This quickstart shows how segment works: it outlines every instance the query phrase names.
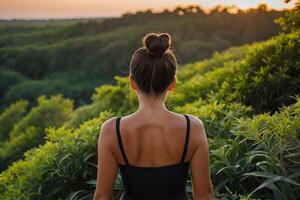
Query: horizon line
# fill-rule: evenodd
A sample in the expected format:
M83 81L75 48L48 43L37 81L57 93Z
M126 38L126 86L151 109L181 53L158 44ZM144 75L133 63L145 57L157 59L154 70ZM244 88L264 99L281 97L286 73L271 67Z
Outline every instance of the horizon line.
M1 17L0 20L3 21L24 21L29 20L33 21L44 20L72 20L87 19L114 18L119 18L123 16L124 14L129 13L134 14L138 12L143 12L149 10L150 10L154 13L159 13L164 11L162 10L168 10L172 12L176 7L180 7L185 8L191 6L197 6L207 13L211 10L219 6L230 7L235 7L241 10L246 11L252 9L256 9L261 5L266 5L270 12L271 11L283 11L293 9L291 8L279 8L281 9L271 7L270 8L268 4L264 3L257 4L255 7L244 8L240 8L239 6L232 4L233 5L216 4L215 6L209 7L205 7L199 4L194 4L188 3L190 4L178 4L171 7L165 7L158 9L154 9L150 7L146 8L137 9L133 11L128 10L115 15L105 15L99 16L101 15L81 16L65 16L61 17L57 16L57 17L53 16L45 17Z

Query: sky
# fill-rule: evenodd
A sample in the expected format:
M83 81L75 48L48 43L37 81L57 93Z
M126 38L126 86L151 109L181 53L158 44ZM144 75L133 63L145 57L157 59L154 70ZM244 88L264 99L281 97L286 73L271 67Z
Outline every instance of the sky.
M26 18L26 19L49 18L58 18L103 17L119 16L127 12L133 12L137 10L145 10L150 8L154 11L159 11L165 8L172 9L178 5L189 5L187 4L199 5L204 8L210 8L219 4L228 5L235 5L241 8L246 8L255 7L261 3L266 3L270 7L278 9L289 8L293 7L294 3L293 1L286 5L283 0L0 0L0 19Z

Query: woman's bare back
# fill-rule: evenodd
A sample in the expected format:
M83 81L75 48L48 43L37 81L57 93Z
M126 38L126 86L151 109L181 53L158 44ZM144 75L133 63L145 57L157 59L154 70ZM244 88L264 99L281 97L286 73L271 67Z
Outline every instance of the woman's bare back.
M179 163L183 152L186 134L187 123L183 114L179 114L172 112L164 112L166 113L148 116L139 114L132 114L121 118L120 125L120 130L124 148L130 165L146 167L156 167L170 165ZM196 148L196 147L192 140L193 137L192 128L195 121L193 116L189 115L191 124L189 144L185 161L191 160L192 155ZM114 147L114 154L118 163L123 164L125 163L117 143Z

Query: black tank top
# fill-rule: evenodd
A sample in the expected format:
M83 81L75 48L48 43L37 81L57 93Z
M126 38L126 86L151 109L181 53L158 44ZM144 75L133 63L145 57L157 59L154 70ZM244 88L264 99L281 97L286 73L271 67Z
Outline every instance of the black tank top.
M190 123L189 117L185 114L183 114L186 119L186 132L185 143L180 163L169 165L157 167L143 167L130 165L127 159L123 146L120 131L120 123L121 117L117 117L116 124L116 131L119 147L123 157L125 164L119 164L121 177L123 182L124 191L121 196L120 200L190 200L189 196L186 191L186 183L188 176L190 162L184 162L186 155L189 141Z

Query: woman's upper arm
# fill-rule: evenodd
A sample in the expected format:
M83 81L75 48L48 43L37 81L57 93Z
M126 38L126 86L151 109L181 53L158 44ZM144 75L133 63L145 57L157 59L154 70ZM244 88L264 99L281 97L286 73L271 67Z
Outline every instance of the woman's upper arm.
M213 199L213 189L210 177L209 160L209 151L208 142L203 123L197 118L194 123L193 126L193 140L196 144L196 149L193 154L191 161L192 186L193 192L193 196L195 200L204 199Z
M113 197L115 180L117 175L118 168L118 164L114 157L111 149L114 142L115 136L114 130L115 119L111 118L102 124L98 141L98 164L97 177L96 188L94 196L94 200L112 200Z

